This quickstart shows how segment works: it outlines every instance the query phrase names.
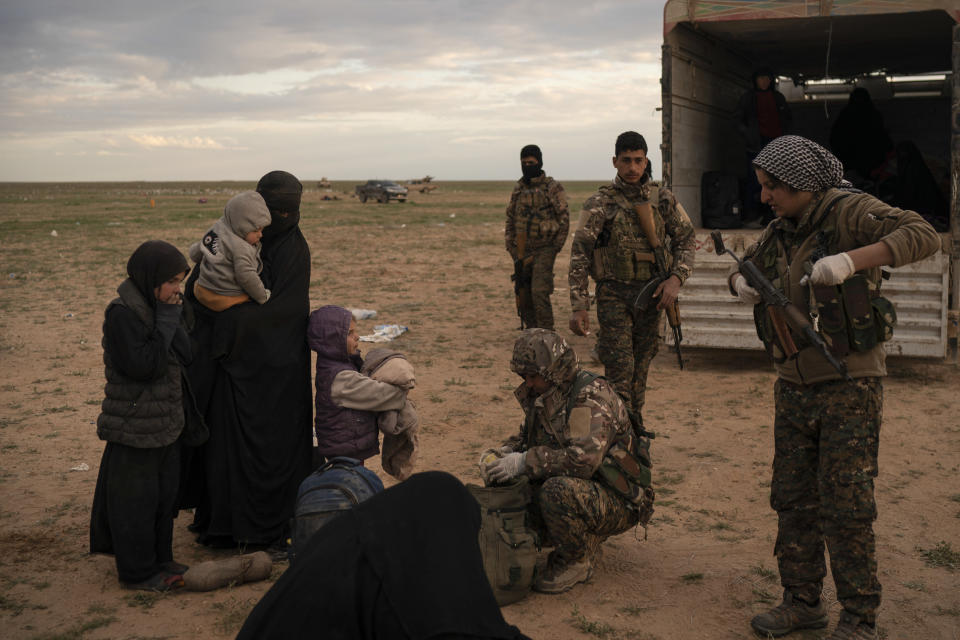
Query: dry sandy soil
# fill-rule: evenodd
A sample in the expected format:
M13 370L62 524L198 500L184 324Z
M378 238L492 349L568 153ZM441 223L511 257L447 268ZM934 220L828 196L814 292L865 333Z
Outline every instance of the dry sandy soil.
M271 582L242 585L208 593L146 594L121 590L111 558L87 554L89 510L102 447L94 428L102 396L101 327L103 308L124 276L125 258L145 238L165 238L185 250L218 217L227 198L252 183L0 185L0 577L0 635L6 638L151 638L232 637ZM653 446L658 503L649 531L630 531L609 541L596 577L561 596L534 595L503 610L506 619L534 638L629 638L640 639L749 638L749 618L780 598L772 550L776 520L767 503L772 447L772 369L759 352L688 350L685 370L679 371L673 354L664 350L653 362L646 418L658 434ZM335 183L329 194L307 185L302 224L313 253L312 303L377 309L379 318L360 322L363 334L380 322L405 324L411 330L393 343L417 366L418 386L413 392L423 423L421 469L441 469L476 482L475 461L481 450L517 429L521 415L510 394L519 380L508 371L509 352L518 327L509 280L511 265L502 247L502 214L510 189L509 183L441 183L432 194L413 194L408 204L361 204L347 194L353 184ZM955 364L898 358L890 361L877 493L880 515L876 527L884 601L880 619L881 637L903 639L960 639L960 395ZM190 564L226 554L197 546L186 528L189 515L176 521L175 550L177 559ZM554 305L561 326L569 314L565 274L568 255L560 254ZM567 184L573 212L597 183ZM589 366L591 341L564 332ZM834 621L840 611L830 587L826 594ZM791 637L818 638L826 634L812 632Z

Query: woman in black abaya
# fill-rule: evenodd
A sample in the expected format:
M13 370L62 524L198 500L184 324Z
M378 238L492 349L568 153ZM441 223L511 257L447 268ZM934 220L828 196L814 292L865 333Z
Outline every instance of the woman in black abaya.
M302 185L292 174L275 170L262 177L257 186L271 213L271 224L264 229L262 241L263 281L272 294L267 304L246 303L215 313L196 302L193 291L198 269L188 279L186 297L196 317L191 335L195 356L188 374L211 433L208 443L195 451L187 469L181 507L197 507L192 527L201 543L217 546L266 545L283 546L299 483L310 473L312 406L309 351L305 340L309 309L310 251L298 225Z
M530 640L521 631L505 622L485 575L478 539L481 517L477 502L457 479L447 473L434 471L419 474L374 496L326 524L309 540L303 553L253 608L236 640L298 640L302 639L351 640Z

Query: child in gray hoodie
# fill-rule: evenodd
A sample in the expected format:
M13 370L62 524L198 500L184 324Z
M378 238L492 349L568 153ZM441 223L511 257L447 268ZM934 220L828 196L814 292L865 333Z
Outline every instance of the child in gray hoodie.
M194 290L196 298L205 306L214 311L219 311L252 299L261 305L270 298L270 290L266 288L258 275L264 267L260 256L262 231L271 222L271 215L262 196L255 191L245 191L231 198L225 206L224 214L203 237L201 242L194 243L189 250L190 259L199 264L199 274Z

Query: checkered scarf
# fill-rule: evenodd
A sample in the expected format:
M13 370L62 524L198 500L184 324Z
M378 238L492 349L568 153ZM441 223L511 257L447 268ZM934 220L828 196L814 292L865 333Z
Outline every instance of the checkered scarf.
M843 183L843 164L829 151L811 140L796 135L784 135L773 140L765 146L755 158L753 164L784 183L801 191L818 192L834 187L840 187Z

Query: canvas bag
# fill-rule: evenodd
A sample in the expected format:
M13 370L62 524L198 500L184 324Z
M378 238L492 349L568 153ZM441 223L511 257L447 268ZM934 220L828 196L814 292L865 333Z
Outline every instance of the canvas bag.
M291 564L298 553L302 552L309 538L321 527L334 518L384 489L382 482L374 472L362 466L361 461L347 457L334 457L316 470L302 482L299 487L291 527L292 537L289 554Z
M534 581L537 556L540 546L538 534L527 525L527 507L531 500L532 493L527 476L519 476L508 484L488 487L468 483L467 488L478 502L481 510L481 528L478 536L485 572L497 602L501 606L521 600L527 595Z

